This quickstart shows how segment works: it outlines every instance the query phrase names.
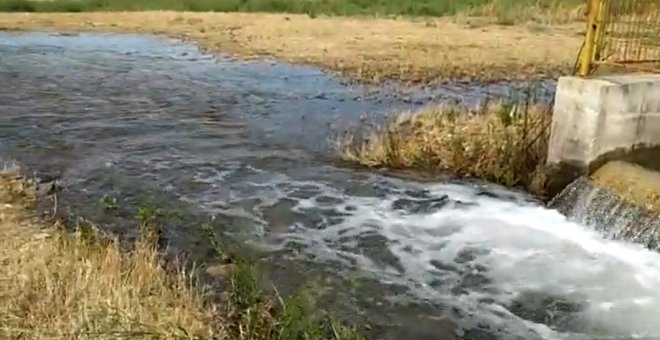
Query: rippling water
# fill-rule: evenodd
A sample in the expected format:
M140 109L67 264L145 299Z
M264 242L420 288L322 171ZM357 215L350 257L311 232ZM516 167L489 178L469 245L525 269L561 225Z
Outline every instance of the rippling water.
M660 336L660 255L635 245L604 239L595 231L571 222L556 211L545 209L524 195L484 184L462 182L426 183L344 168L332 163L326 137L343 126L357 122L366 114L377 120L393 110L417 107L434 100L464 99L473 102L488 92L507 92L507 85L450 87L418 89L348 87L316 69L264 61L234 62L205 55L192 46L141 36L95 35L65 36L35 34L0 34L0 155L40 174L61 175L67 185L66 200L82 214L99 214L90 204L103 195L125 198L119 205L133 207L144 192L154 193L169 205L185 205L202 215L214 217L226 226L217 230L230 240L237 235L262 255L277 283L285 286L320 278L336 308L357 313L382 329L379 338L435 339L440 336L468 339L598 339ZM181 225L170 234L174 246L191 252L195 243L180 241L189 226ZM114 232L131 233L118 227Z

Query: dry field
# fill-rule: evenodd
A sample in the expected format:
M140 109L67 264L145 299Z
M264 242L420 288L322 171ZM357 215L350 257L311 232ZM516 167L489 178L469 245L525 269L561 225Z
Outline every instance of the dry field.
M508 25L496 25L492 18L480 17L455 17L418 19L350 17L312 17L305 15L279 14L152 11L146 12L33 13L0 13L0 29L11 30L134 32L161 35L192 41L209 51L227 53L240 58L271 56L288 62L310 64L345 75L350 79L373 83L388 79L404 82L427 83L461 80L490 81L539 78L570 72L581 43L582 24L575 22L558 25L524 24Z

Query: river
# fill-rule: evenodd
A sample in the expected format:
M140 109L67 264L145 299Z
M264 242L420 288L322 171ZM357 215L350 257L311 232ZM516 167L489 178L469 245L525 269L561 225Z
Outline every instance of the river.
M639 245L604 238L595 229L575 223L523 194L485 183L450 180L431 182L347 167L337 161L329 147L329 136L363 120L379 121L395 110L417 108L432 101L449 100L477 101L487 93L507 93L510 84L444 86L417 88L350 86L317 69L268 61L233 61L222 56L209 56L189 44L137 35L83 34L73 36L44 33L1 33L0 46L0 158L15 161L26 171L42 176L59 176L65 185L63 198L74 213L106 222L108 230L123 236L135 234L126 222L145 199L168 211L179 209L194 217L168 227L168 250L210 261L191 222L211 221L225 244L239 243L255 252L278 286L293 287L314 280L325 293L324 304L349 318L356 314L378 329L377 338L436 339L619 339L660 337L660 255ZM97 203L102 196L118 198L119 211L108 216Z

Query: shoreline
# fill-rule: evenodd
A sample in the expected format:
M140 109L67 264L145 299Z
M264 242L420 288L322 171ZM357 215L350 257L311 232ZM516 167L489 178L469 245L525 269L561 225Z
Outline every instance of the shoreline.
M226 13L151 11L145 12L33 13L0 13L0 30L17 31L138 33L168 37L195 44L206 52L219 53L246 60L268 57L295 64L312 66L341 75L347 80L368 84L379 84L387 80L402 84L430 85L451 82L475 82L492 83L504 81L530 81L553 77L564 73L573 66L581 40L582 24L569 24L539 27L524 25L505 26L492 24L477 27L461 24L454 18L430 18L426 20L370 18L362 17L310 17L303 15L281 14Z
M153 216L137 216L142 235L126 244L118 234L104 232L102 226L83 220L73 226L58 217L45 214L44 205L50 207L54 204L47 190L56 182L40 183L23 176L19 170L1 170L0 175L0 228L5 236L0 243L2 250L0 254L4 276L0 285L3 321L0 335L10 338L19 337L29 339L78 337L86 335L101 339L129 338L134 339L233 339L245 336L244 331L260 339L279 338L277 334L287 334L299 339L322 334L323 338L339 340L359 340L364 338L353 326L340 321L326 311L313 308L313 301L306 298L305 291L296 291L290 296L274 296L263 288L258 267L247 259L227 256L223 249L216 249L214 242L208 246L215 250L217 259L202 263L188 264L180 258L172 258L163 252L158 219ZM300 314L291 314L290 310L297 310Z

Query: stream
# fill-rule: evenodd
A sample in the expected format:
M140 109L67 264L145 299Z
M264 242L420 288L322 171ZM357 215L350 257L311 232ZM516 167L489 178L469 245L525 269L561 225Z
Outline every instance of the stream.
M180 209L193 218L168 228L169 248L211 262L191 221L212 221L225 243L239 243L257 253L273 281L285 291L314 280L326 295L318 302L351 320L355 315L372 325L375 339L549 339L660 339L660 254L636 244L606 238L596 229L570 221L556 210L547 209L526 195L481 182L452 180L429 182L348 167L336 161L328 139L336 132L365 120L380 121L393 111L418 108L431 102L458 100L476 103L487 94L507 94L512 84L438 86L422 88L348 86L335 77L314 68L269 61L237 61L202 53L193 45L141 35L84 34L69 36L47 33L0 33L0 159L16 161L23 169L41 176L60 177L66 189L62 197L75 213L105 222L110 231L127 236L138 232L124 223L144 198L167 210ZM109 216L95 203L104 196L118 198L119 211ZM552 96L554 82L540 84Z

